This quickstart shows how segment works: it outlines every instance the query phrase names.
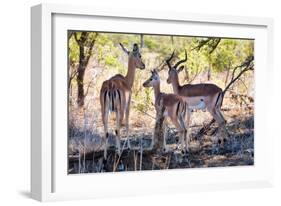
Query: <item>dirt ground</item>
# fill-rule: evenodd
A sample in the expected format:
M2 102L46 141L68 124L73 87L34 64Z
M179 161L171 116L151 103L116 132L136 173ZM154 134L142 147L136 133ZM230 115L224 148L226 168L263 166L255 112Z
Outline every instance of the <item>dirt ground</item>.
M231 166L254 165L254 118L253 103L238 105L234 102L227 102L227 107L222 108L224 116L227 121L226 127L229 134L228 140L223 144L218 144L216 140L220 133L217 125L213 124L206 134L198 136L198 131L212 119L207 111L194 111L191 118L191 124L189 130L189 134L192 140L190 146L190 151L184 154L176 149L171 152L164 152L161 150L150 150L151 143L153 135L153 130L155 122L153 110L143 113L138 112L132 108L130 116L130 130L128 139L125 138L124 128L121 133L123 137L121 142L124 149L120 157L115 151L114 115L110 122L110 129L108 157L106 161L103 158L103 134L104 136L103 127L99 115L99 104L94 106L88 106L83 110L74 108L70 108L69 125L68 174L106 172L150 170L186 168L224 167ZM178 134L170 123L167 132L167 143L170 147L175 148L178 140ZM127 147L127 140L134 146L130 151Z

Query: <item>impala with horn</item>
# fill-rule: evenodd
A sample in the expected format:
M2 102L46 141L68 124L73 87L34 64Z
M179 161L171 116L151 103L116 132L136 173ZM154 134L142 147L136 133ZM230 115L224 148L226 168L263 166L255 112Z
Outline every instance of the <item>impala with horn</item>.
M128 68L126 76L118 74L103 82L100 92L100 99L102 119L103 125L104 125L105 141L104 158L107 159L107 147L109 134L108 133L108 117L110 112L115 112L116 116L116 144L119 156L121 152L120 133L120 127L122 123L125 114L125 119L126 135L128 139L129 125L129 114L132 89L133 84L135 76L136 68L145 69L145 65L142 60L138 45L136 44L133 45L133 50L129 51L120 43L122 49L128 57ZM129 140L128 140L128 147L130 145Z
M179 95L183 97L188 103L190 110L195 109L207 109L214 119L219 125L220 127L222 126L227 133L225 125L226 122L221 112L221 107L223 100L223 93L221 88L214 84L206 83L194 84L190 84L180 85L179 80L178 74L183 70L184 66L182 64L179 68L179 65L187 61L187 53L185 49L185 58L179 61L178 61L173 67L170 62L174 56L174 51L172 54L166 61L169 68L168 75L167 83L172 85L174 93ZM221 141L219 138L218 142L220 145ZM226 140L226 138L223 138L224 143Z
M163 106L164 112L164 123L167 116L168 117L169 117L172 123L173 123L177 130L180 135L180 145L179 145L182 150L188 151L188 145L190 140L189 137L188 133L189 121L189 116L190 116L187 102L182 99L179 95L162 93L160 89L160 78L157 71L154 69L149 79L144 82L143 85L145 87L153 87L154 93L155 103L155 107L157 115L157 117L159 113L161 110L162 105ZM166 151L166 144L165 135L164 138L164 148Z

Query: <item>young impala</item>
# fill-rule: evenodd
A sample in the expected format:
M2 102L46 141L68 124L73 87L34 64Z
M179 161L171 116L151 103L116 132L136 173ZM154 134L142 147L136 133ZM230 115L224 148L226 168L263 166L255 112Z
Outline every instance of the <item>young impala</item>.
M225 125L226 122L221 112L221 107L223 99L223 94L221 88L214 84L200 83L202 84L190 84L180 85L179 80L178 73L183 70L184 66L183 65L178 68L179 65L187 60L187 54L185 50L185 59L178 61L173 67L170 63L174 55L174 51L170 58L166 60L166 62L169 68L168 75L167 83L172 85L174 93L179 95L183 97L187 101L189 105L189 109L207 109L218 124L226 130ZM221 144L221 139L217 141ZM226 141L225 137L223 140Z
M169 117L172 122L180 135L180 140L181 148L186 150L187 151L188 151L189 137L188 133L189 121L189 113L188 106L187 102L182 99L183 98L175 94L170 94L162 93L160 90L160 79L158 74L156 70L153 70L152 73L151 77L143 83L144 88L145 87L153 87L155 100L155 107L157 114L160 112L160 105L163 104L164 110L164 118ZM166 145L165 136L164 139L164 147L166 150Z
M129 115L131 96L131 90L134 81L135 73L136 68L145 69L145 65L142 60L137 43L133 45L133 49L130 53L120 42L121 49L128 55L128 68L126 76L122 76L120 73L103 82L100 92L100 102L101 106L102 120L104 126L105 138L105 142L104 157L106 160L107 156L108 132L108 120L109 112L116 112L116 143L119 156L121 152L120 137L120 126L123 120L125 114L126 135L128 138L129 122ZM129 146L129 140L128 143Z

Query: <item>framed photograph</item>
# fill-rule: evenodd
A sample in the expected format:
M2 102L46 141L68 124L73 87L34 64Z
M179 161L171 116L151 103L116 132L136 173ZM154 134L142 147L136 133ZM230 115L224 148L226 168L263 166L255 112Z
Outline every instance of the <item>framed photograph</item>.
M105 8L96 8L49 4L41 4L31 8L32 87L31 172L31 193L33 198L42 201L106 197L141 194L174 193L180 192L272 186L273 148L273 133L269 128L270 107L274 106L270 93L272 85L270 80L273 76L272 37L273 21L267 18L202 15L171 12L167 18L166 13L128 10L118 11Z

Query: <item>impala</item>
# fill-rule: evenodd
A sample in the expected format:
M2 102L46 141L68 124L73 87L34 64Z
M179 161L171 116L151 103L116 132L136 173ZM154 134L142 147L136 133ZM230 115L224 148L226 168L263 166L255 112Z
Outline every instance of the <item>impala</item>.
M172 85L174 93L179 95L183 97L188 103L190 110L195 109L207 109L218 124L223 127L227 134L225 126L226 122L221 112L221 107L223 99L223 94L221 88L214 84L200 83L202 84L191 84L179 85L179 79L178 74L182 71L184 67L183 65L178 68L179 65L187 61L187 54L185 50L185 58L179 61L173 66L172 66L170 62L174 55L174 51L172 54L166 61L169 68L168 74L167 83ZM221 143L221 140L218 140L218 143ZM223 141L225 142L226 140L224 137Z
M122 123L125 113L125 119L126 135L128 138L129 122L129 115L131 96L132 91L131 90L133 85L135 74L136 68L145 69L145 65L142 60L140 52L137 44L133 44L133 49L130 53L120 42L121 49L128 55L128 68L126 76L118 74L103 82L100 92L100 99L102 119L103 125L104 125L105 141L104 157L106 160L107 156L108 132L108 117L110 112L115 112L116 116L116 143L119 156L121 152L120 137L120 127ZM128 143L129 146L129 140Z
M180 135L180 145L182 149L188 150L189 139L188 135L189 117L190 116L188 108L188 104L179 95L162 93L160 90L160 78L156 70L153 70L152 73L151 77L143 83L144 88L145 87L153 87L154 92L155 104L156 113L159 114L161 107L161 103L164 108L164 118L169 117L172 123L173 123L177 130ZM165 136L164 137L164 149L166 149L166 145Z

